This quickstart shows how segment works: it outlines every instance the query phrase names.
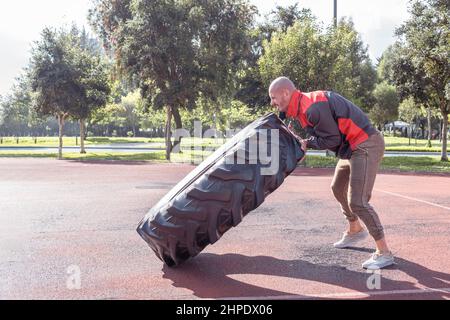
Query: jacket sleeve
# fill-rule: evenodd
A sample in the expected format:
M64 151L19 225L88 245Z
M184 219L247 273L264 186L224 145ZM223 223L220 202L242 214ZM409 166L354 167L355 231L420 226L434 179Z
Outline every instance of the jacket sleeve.
M331 150L335 149L341 144L342 140L337 124L333 117L329 108L319 107L312 106L307 112L306 115L308 121L313 127L313 133L311 137L307 141L307 147L312 149L323 150L327 149Z

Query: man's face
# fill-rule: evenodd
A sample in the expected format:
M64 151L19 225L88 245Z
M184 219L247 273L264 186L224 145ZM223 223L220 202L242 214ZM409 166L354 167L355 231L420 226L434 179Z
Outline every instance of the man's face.
M269 93L271 100L271 106L273 106L277 108L280 112L287 112L288 106L290 101L289 100L289 94L288 90L284 89L273 89L269 91Z

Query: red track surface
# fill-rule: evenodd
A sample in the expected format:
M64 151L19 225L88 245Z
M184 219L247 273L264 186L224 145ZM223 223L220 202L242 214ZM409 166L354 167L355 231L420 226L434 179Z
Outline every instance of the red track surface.
M450 299L450 176L379 174L371 202L378 211L385 226L387 238L397 258L397 265L382 271L379 291L367 288L368 273L361 269L361 264L373 250L372 240L366 240L358 249L336 250L330 245L339 238L346 224L329 189L332 170L308 169L300 168L256 210L250 213L237 228L231 230L220 240L180 267L173 269L164 266L135 231L138 222L161 197L194 167L187 165L175 165L132 163L90 163L36 159L0 159L0 299L164 299L231 298L308 299L312 298L343 299ZM81 271L81 290L67 289L68 266L77 265Z

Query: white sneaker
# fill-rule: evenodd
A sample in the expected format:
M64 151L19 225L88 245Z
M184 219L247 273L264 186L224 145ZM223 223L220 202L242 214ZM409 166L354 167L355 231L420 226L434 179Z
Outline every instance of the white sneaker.
M369 270L377 270L394 264L394 258L393 254L391 252L383 254L379 253L374 253L371 258L366 261L362 264L362 267Z
M368 236L368 232L364 229L363 228L360 232L353 234L349 234L345 231L341 240L332 245L336 248L341 249L354 246L355 245L359 242L363 240Z

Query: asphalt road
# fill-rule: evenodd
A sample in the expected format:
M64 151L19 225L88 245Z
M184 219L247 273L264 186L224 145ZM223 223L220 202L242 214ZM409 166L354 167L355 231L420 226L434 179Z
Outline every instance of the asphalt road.
M346 224L329 190L332 170L299 168L257 209L249 214L240 225L227 232L216 244L209 246L197 257L174 269L164 266L134 230L145 214L168 190L194 168L189 165L137 163L60 161L49 159L0 159L0 299L276 299L450 299L450 190L450 175L436 175L380 174L377 179L372 203L379 212L386 229L387 238L397 258L397 265L382 271L378 278L362 269L361 264L373 250L373 243L367 239L358 248L343 250L334 249L331 244L339 238Z

